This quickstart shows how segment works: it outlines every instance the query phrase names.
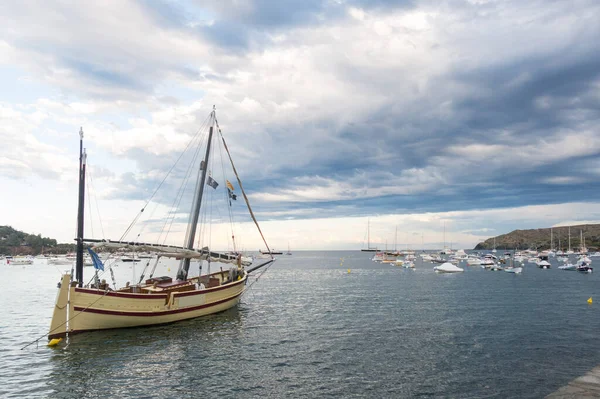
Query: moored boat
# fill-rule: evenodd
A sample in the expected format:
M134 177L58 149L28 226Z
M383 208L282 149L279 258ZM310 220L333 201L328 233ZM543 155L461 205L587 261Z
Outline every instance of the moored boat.
M211 250L207 247L193 248L203 197L203 191L206 184L216 190L218 184L207 172L214 130L222 141L238 184L253 220L260 233L260 228L251 210L239 176L235 168L213 110L211 113L207 139L198 141L207 144L204 159L198 168L198 174L184 247L148 243L84 238L84 219L86 154L83 148L83 131L80 132L79 193L76 264L74 277L68 272L62 276L52 318L48 340L88 331L164 324L221 312L236 306L240 301L250 274L273 263L273 257L263 263L252 266L242 258L241 253L222 253ZM153 268L147 278L145 267L137 283L117 287L113 278L113 289L103 280L97 279L98 271L104 271L104 265L92 248L87 248L96 270L92 283L84 284L83 274L84 258L84 243L94 244L94 248L152 252L157 254ZM181 259L176 276L153 276L160 259L164 257ZM230 265L228 269L221 268L218 272L202 274L201 265L199 276L188 278L191 260L202 262L207 260L209 269L211 263ZM236 199L231 193L233 185L227 180L230 199ZM272 252L263 237L268 253Z
M447 262L433 268L434 271L438 273L451 273L464 272L464 269L463 269L452 264L448 262Z

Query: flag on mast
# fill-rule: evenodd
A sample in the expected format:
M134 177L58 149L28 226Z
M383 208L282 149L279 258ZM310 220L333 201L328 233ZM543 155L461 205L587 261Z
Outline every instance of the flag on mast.
M207 185L211 186L214 189L216 189L219 184L210 176L209 176L207 180Z

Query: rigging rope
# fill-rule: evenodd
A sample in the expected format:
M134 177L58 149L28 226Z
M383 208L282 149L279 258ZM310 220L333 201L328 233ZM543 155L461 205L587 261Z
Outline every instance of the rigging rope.
M187 169L182 182L172 204L160 234L156 242L160 244L160 239L165 231L167 224L170 224L166 232L163 244L166 242L176 216L176 211L180 205L187 187L194 166L198 158L204 137L198 133L202 131L208 123L205 121L198 130L193 140L200 139L191 161Z
M256 225L268 251L272 259L273 256L260 227L256 218L252 210L248 199L244 189L240 178L238 174L232 159L230 152L221 131L215 116L215 121L217 125L217 128L223 142L225 149L227 153L239 186L247 206L251 216L255 224Z
M187 151L193 141L194 141L200 130L199 128L198 130L191 140L188 143L185 148L180 154L176 161L171 167L161 182L155 190L137 215L126 230L121 237L119 241L122 241L129 232L144 211L146 207L152 200L158 191L162 186L175 167Z
M107 291L95 301L73 316L68 319L52 330L33 341L29 343L20 349L22 350L37 342L46 336L50 334L69 322L79 315L92 306L101 299L105 297L110 291L107 290Z

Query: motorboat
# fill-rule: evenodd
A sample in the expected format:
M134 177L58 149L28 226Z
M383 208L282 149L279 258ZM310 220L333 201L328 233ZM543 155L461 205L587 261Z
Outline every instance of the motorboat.
M464 272L464 269L463 269L448 262L447 262L433 268L434 271L438 273L451 273Z
M481 264L481 259L477 257L471 256L469 256L466 261L468 266L476 266Z
M573 264L565 264L557 267L559 268L557 269L569 271L574 271L577 269L577 265Z
M506 272L511 273L518 274L522 273L523 268L521 267L508 267L503 270Z
M538 267L543 269L547 269L551 268L551 264L547 261L545 260L541 260L537 262Z

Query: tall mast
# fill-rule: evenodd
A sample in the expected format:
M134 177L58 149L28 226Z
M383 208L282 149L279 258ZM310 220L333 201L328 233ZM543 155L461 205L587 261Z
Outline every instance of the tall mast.
M194 199L188 223L188 229L186 235L184 247L187 249L193 249L197 224L198 222L207 171L213 133L213 127L215 119L215 110L213 105L213 110L211 116L211 121L206 151L204 159L200 164L198 174L200 178L197 179ZM185 258L181 261L176 278L179 280L186 280L190 265L190 258Z
M571 251L571 242L570 229L570 225L568 228L568 251Z
M368 219L368 242L367 249L368 249L372 248L370 246L370 219Z
M397 252L397 227L396 225L395 234L395 241L394 252Z
M552 250L554 250L553 243L553 230L551 227L551 245L550 250L554 251Z
M76 273L76 279L80 288L83 284L83 246L84 224L84 210L85 188L85 178L86 156L85 149L83 149L83 131L81 127L79 132L80 138L79 179L78 211L77 222L78 226L77 231L77 240L76 267L75 269Z

